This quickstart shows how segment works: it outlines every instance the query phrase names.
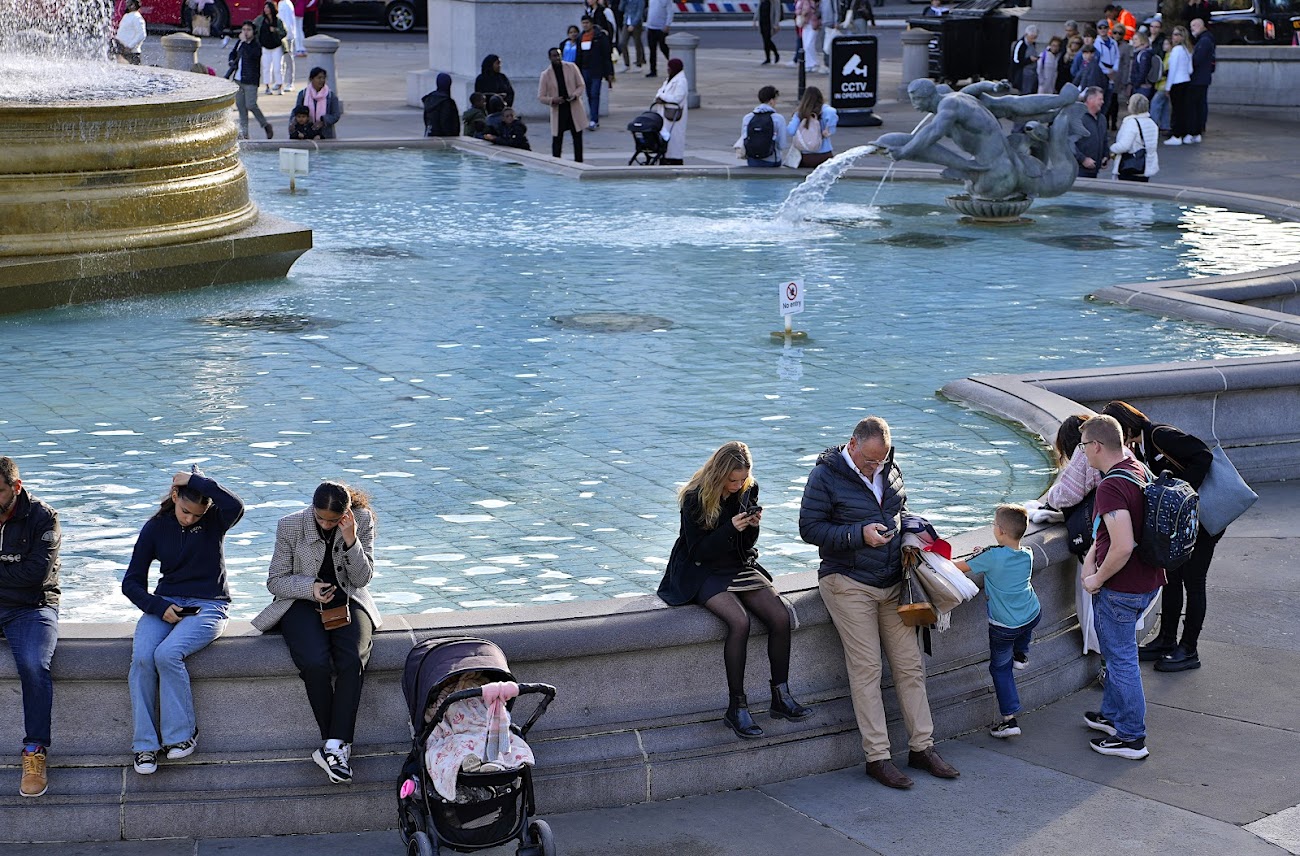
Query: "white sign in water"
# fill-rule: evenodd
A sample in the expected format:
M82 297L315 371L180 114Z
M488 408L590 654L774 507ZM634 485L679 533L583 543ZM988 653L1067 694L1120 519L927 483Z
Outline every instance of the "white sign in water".
M787 316L800 313L804 310L804 287L802 281L795 280L782 283L779 287L780 315Z

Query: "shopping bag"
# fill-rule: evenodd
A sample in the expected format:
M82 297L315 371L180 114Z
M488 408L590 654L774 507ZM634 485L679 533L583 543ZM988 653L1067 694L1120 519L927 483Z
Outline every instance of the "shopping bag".
M1224 451L1221 445L1216 442L1212 450L1213 461L1198 491L1199 503L1198 513L1201 526L1212 535L1218 535L1254 504L1258 496L1243 479Z

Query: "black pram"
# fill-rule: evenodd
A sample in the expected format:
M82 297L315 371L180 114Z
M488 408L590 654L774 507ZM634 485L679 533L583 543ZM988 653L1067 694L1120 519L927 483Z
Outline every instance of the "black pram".
M661 135L665 119L657 112L650 109L634 118L627 126L628 131L632 134L635 147L634 154L627 164L659 165L666 151L667 143Z
M409 856L434 856L442 847L461 852L471 852L519 840L518 856L553 856L555 848L549 824L533 817L535 808L530 766L489 773L459 772L457 776L458 802L445 801L436 791L424 764L425 743L453 703L484 695L481 686L455 691L441 699L432 717L426 721L426 711L448 685L473 672L493 681L515 681L502 650L494 644L482 639L459 637L427 640L414 646L406 660L402 686L413 726L414 740L398 783L399 828ZM540 702L522 726L511 724L509 729L522 739L551 703L556 689L548 684L518 684L519 695L540 694ZM462 790L469 799L459 801ZM514 699L506 707L513 709Z

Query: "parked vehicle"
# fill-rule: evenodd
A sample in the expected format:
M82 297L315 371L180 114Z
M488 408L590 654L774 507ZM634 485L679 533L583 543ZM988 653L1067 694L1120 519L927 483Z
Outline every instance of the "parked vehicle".
M1219 45L1291 45L1300 31L1300 0L1224 0L1215 5L1210 26L1211 33Z
M193 10L187 0L141 0L140 11L149 27L177 28L189 33ZM215 0L209 8L212 34L227 34L235 26L254 19L260 14L263 0ZM125 0L115 0L114 21L118 21L125 12Z
M427 27L427 3L423 0L329 0L320 0L317 24L322 25L353 23L369 23L386 25L392 31L402 33L410 32L418 28Z

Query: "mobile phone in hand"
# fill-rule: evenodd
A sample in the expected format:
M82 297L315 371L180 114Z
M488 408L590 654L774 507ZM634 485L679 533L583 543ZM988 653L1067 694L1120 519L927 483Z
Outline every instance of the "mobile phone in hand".
M200 607L196 606L177 606L177 614L182 617L197 615L200 611Z

